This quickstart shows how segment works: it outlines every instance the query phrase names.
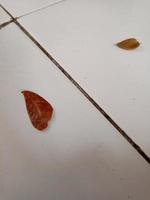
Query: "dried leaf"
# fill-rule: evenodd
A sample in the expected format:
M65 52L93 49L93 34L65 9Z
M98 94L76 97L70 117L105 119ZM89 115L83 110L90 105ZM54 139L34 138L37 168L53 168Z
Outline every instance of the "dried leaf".
M29 117L34 127L39 130L43 130L43 129L47 128L48 124L48 122L51 118L53 113L53 109L51 105L43 98L37 94L33 92L29 91L22 91L22 92L24 96Z
M137 48L140 44L135 38L130 38L125 40L124 40L116 44L118 47L123 49L130 50Z

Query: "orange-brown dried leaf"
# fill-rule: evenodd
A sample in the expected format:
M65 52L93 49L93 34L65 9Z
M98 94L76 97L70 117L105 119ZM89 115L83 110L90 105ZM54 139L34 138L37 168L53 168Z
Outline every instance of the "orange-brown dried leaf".
M53 109L51 105L43 98L37 94L33 92L29 91L22 91L22 92L24 96L29 117L34 127L39 130L43 130L43 129L47 128L48 124L48 122L51 118L53 113Z
M116 44L118 47L123 49L130 50L137 48L140 44L135 38L130 38L125 40L124 40Z

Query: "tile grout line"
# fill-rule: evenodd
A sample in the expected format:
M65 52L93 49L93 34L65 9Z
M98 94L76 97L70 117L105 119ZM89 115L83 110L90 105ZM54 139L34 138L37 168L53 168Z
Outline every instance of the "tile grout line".
M16 19L10 14L12 13L8 12L8 10L3 7L1 3L0 6L12 19L12 20Z
M11 19L9 21L5 22L0 25L0 30L6 26L14 22L15 18L11 15L12 14L8 12L2 5L3 4L0 4L0 8L1 8L9 15Z
M108 120L111 124L126 140L145 160L149 165L150 163L150 157L143 151L139 145L134 142L118 124L106 113L92 97L84 90L62 66L56 61L42 45L26 30L7 10L2 6L1 6L11 17L13 22L21 29L28 38L30 38L33 43L47 56L60 71L66 76L79 91L86 97L99 112Z
M12 18L10 21L5 22L1 24L0 25L0 30L6 26L13 22Z
M24 14L17 17L15 18L18 19L19 19L25 16L31 15L32 14L36 12L38 12L44 9L46 9L50 7L54 6L60 3L64 3L63 2L68 0L59 0L55 2L45 6L39 8L31 11L32 12L28 12Z

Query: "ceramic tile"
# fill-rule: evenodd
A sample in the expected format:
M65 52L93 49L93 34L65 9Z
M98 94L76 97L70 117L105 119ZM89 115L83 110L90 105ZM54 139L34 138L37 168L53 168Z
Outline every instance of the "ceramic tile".
M27 29L47 50L76 80L95 100L127 133L133 140L141 146L146 153L150 156L150 127L149 119L150 113L150 108L149 104L150 100L150 81L149 77L150 69L150 59L149 55L150 49L150 42L149 38L150 30L149 26L150 16L149 8L150 4L149 0L139 1L130 0L125 1L93 0L95 1L79 0L71 0L29 16L19 20ZM133 51L128 51L117 48L114 44L119 41L131 37L135 37L141 42L141 46L137 49Z
M0 7L0 25L10 20L10 18L4 10Z
M39 0L12 0L14 1L10 0L1 0L1 4L15 17L16 17L27 14L29 13L50 5L58 2L60 2L63 0L41 0L43 1Z
M0 171L0 199L11 200L27 200L42 199L47 200L51 199L64 200L68 199L77 200L90 199L97 200L120 199L125 200L130 199L143 200L149 200L150 196L149 186L150 180L149 166L144 160L105 119L74 86L26 36L20 30L15 24L11 24L0 31L0 53L1 57L0 64L0 89L1 93L0 100L0 128L1 132L0 149L1 154ZM54 115L48 129L43 132L40 132L33 128L28 118L23 97L21 93L23 89L34 91L42 96L51 103L54 109Z

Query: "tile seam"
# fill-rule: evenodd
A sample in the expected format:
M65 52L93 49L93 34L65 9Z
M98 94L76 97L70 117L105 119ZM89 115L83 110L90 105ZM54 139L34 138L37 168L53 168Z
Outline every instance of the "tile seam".
M43 10L51 7L64 2L68 0L59 0L57 1L52 3L44 6L42 7L40 7L36 9L34 9L29 12L24 13L23 15L18 16L14 17L17 19L19 19L26 16L31 15L37 12L39 12ZM7 15L9 13L11 17L13 17L14 18L1 4L0 7L7 12Z
M53 3L39 8L26 13L15 18L19 19L23 17L31 15L37 12L39 12L43 10L51 7L64 2L64 1L68 1L66 0L60 0L58 1Z
M1 24L0 25L0 30L6 26L13 22L13 20L12 20L5 22Z

